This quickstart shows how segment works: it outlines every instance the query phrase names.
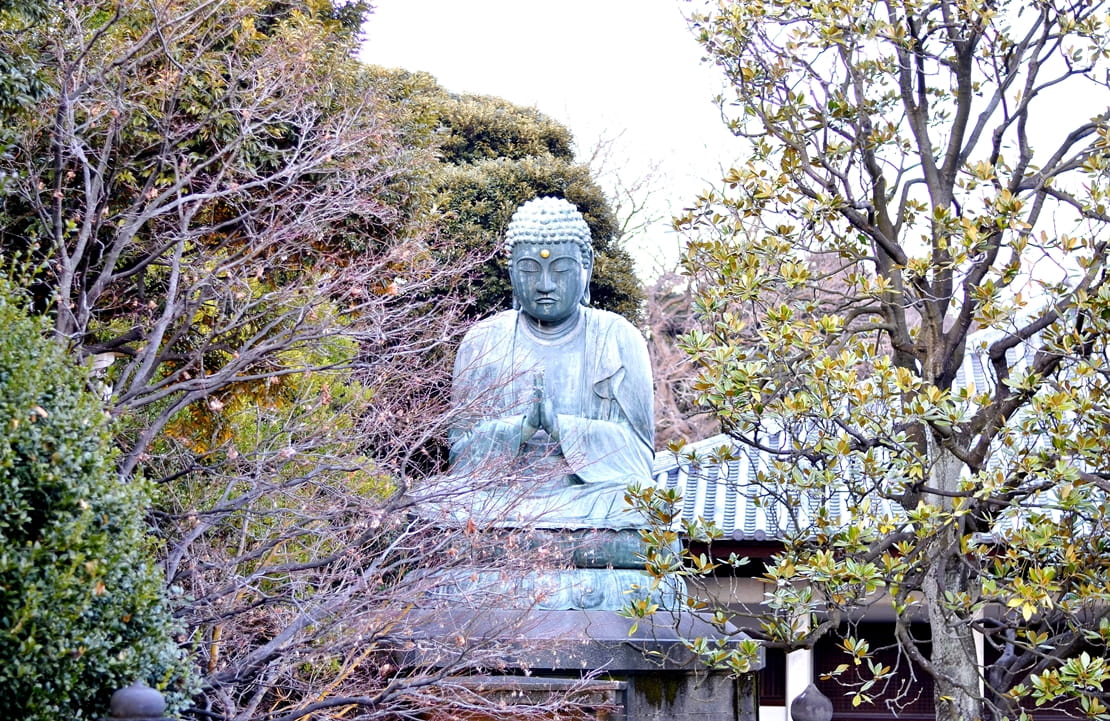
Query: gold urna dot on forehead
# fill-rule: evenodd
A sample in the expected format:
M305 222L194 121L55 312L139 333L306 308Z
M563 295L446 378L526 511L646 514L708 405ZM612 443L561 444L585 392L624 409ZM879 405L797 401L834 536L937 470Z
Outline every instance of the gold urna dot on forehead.
M550 255L550 250L549 250L545 248L540 251L540 256L543 258L548 258Z

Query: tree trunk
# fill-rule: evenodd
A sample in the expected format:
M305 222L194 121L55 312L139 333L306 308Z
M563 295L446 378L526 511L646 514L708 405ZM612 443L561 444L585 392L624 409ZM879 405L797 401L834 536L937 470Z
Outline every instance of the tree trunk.
M934 698L937 721L975 721L983 718L980 688L980 668L970 619L961 602L952 603L945 595L949 593L959 594L972 592L975 579L970 576L960 556L960 531L958 525L949 522L936 533L927 555L927 566L922 587L923 598L931 628L932 643L931 662L935 676ZM957 490L962 463L936 443L930 443L930 458L933 462L929 475L929 486L950 492ZM927 499L949 510L952 506L951 498L934 496Z

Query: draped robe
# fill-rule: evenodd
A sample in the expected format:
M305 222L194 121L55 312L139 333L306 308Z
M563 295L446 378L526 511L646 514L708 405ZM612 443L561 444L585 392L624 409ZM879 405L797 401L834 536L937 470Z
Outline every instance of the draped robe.
M565 470L562 485L600 485L625 487L632 482L647 483L650 479L654 449L653 386L646 345L638 331L622 317L606 311L580 307L577 328L558 340L546 340L532 332L520 311L505 311L477 324L465 335L454 365L452 399L462 418L450 434L452 475L496 471L500 458L532 459L537 467L551 467L552 458ZM545 396L553 401L560 437L557 443L541 432L528 443L521 444L521 429L534 397L537 374L541 374Z

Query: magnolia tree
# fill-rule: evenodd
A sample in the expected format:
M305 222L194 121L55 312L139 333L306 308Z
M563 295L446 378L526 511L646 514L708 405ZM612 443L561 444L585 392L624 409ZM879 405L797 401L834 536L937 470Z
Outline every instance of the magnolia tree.
M784 501L800 525L768 566L763 637L786 650L806 647L871 605L892 609L902 661L934 680L937 719L1015 718L1023 707L1062 703L1091 716L1105 715L1110 588L1107 407L1110 288L1107 283L1108 57L1107 3L955 0L872 2L765 0L716 3L690 20L699 40L732 85L721 107L730 128L748 143L748 159L677 222L691 237L686 263L702 322L683 342L702 369L695 388L733 438L761 452L764 502ZM851 636L840 644L851 656L836 670L857 704L878 696L893 669L867 660L874 650ZM699 643L716 664L742 666L748 646L730 650ZM927 621L932 635L914 640L909 630L911 621ZM648 496L646 504L667 521L666 498ZM978 635L994 661L985 667L975 647ZM822 505L836 496L843 514ZM819 509L803 516L803 497ZM674 568L656 557L657 574Z
M451 633L428 631L440 605L435 592L444 571L465 563L509 568L544 557L542 544L502 540L496 562L468 554L480 537L472 526L426 518L411 492L436 463L422 452L446 435L449 363L445 359L465 303L451 291L479 259L452 250L423 220L430 153L399 142L398 110L378 96L375 77L353 59L360 4L247 0L131 0L113 3L58 3L32 19L0 10L0 45L17 50L41 91L2 106L7 126L0 163L0 241L63 349L92 368L98 393L117 420L118 475L125 484L143 478L157 487L151 518L190 656L198 661L202 686L191 714L197 718L292 719L328 712L349 718L422 717L442 709L519 716L552 711L562 703L515 705L481 695L453 677L506 663L500 641L517 630L511 616L495 631L458 623ZM495 600L466 598L475 624Z

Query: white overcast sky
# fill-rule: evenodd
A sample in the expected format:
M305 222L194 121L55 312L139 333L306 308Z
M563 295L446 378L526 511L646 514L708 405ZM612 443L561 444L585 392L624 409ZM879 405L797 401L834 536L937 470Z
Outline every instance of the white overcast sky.
M721 90L721 73L701 60L701 50L687 28L682 14L690 5L679 0L379 0L364 29L363 59L370 63L430 72L448 91L494 95L520 105L531 105L568 126L573 131L580 156L588 154L600 138L615 139L614 159L628 184L657 166L656 213L668 216L693 202L698 192L717 180L739 152L739 143L725 130L713 99ZM627 239L642 277L648 277L677 259L679 240L662 221L641 237Z

